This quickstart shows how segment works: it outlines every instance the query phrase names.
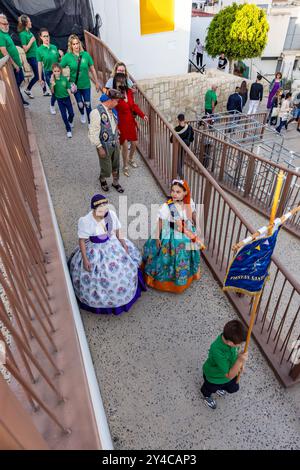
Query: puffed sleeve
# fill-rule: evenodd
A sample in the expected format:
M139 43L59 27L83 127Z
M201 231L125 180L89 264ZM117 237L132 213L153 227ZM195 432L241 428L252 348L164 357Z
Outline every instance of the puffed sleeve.
M78 224L78 238L84 239L88 239L90 235L89 230L89 228L85 219L85 217L83 217L79 219Z
M164 203L161 207L158 212L158 218L159 218L163 220L170 220L171 214L170 216L170 211L167 203Z

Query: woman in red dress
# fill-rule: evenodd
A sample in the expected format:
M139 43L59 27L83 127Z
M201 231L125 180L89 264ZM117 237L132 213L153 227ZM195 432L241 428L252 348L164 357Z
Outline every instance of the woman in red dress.
M132 89L128 88L127 80L125 74L117 73L114 78L113 88L122 91L126 98L120 100L116 108L118 115L118 126L120 133L120 143L122 147L123 165L123 171L124 175L129 177L128 163L134 168L137 168L137 164L134 160L134 154L136 149L138 137L137 132L137 124L135 118L136 114L147 122L148 118L141 110L134 100L134 95ZM128 142L131 142L130 151L128 155Z

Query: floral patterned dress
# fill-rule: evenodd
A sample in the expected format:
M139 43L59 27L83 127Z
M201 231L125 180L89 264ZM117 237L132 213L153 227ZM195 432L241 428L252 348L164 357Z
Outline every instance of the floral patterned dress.
M184 209L182 210L176 207L172 200L170 200L162 206L159 212L159 217L162 221L161 242L161 248L157 248L155 236L150 237L145 244L143 252L143 267L145 280L148 285L159 290L177 293L183 292L193 281L200 278L200 247L198 243L194 243L186 234L178 230L177 221L183 222L189 231L196 234L196 231L192 221L188 219ZM193 201L190 202L194 212L195 208Z
M96 314L113 314L117 315L128 310L140 296L142 290L146 290L142 274L139 268L141 263L141 254L131 241L125 239L128 250L128 254L114 233L122 226L113 210L108 212L102 224L97 223L91 212L80 219L78 225L78 238L85 239L87 257L92 266L91 272L84 270L82 256L80 248L76 248L69 261L69 266L75 293L81 308Z

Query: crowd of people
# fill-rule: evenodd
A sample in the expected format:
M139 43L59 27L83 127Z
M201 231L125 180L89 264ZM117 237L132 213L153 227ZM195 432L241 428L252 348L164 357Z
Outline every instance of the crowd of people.
M89 212L78 220L78 245L69 260L70 274L80 308L95 314L110 314L119 315L128 311L148 288L179 294L185 291L195 281L200 280L200 267L201 251L204 247L200 238L195 206L188 183L183 177L183 154L179 152L178 167L178 177L171 182L170 197L159 208L154 232L145 243L141 253L131 240L122 235L121 224L115 212L109 208L109 201L105 194L96 194L92 197ZM33 75L23 93L31 100L35 99L33 91L37 83L41 86L43 95L50 97L49 112L56 115L56 103L61 115L67 137L71 139L75 114L71 98L73 95L77 105L81 123L88 125L88 139L96 147L100 168L99 182L103 192L107 193L110 189L108 179L112 176L112 187L119 193L125 192L120 183L120 159L122 154L124 176L129 177L131 169L137 168L136 149L138 138L137 117L148 123L148 118L135 102L136 87L130 78L125 64L121 62L116 63L109 79L102 90L100 85L91 55L84 48L78 36L73 34L69 37L67 52L60 51L52 42L47 28L41 28L38 37L39 46L31 31L32 25L29 16L23 15L19 18L18 29L21 43ZM211 345L208 358L203 367L204 382L201 389L205 404L212 409L216 409L216 403L212 396L213 392L220 396L238 391L239 387L236 378L247 360L247 354L238 353L238 349L245 340L246 332L242 324L236 320L226 323L223 331ZM295 114L291 117L292 96L289 92L283 95L282 75L278 72L270 86L268 104L270 125L278 124L275 129L279 132L294 119L300 124L300 96L293 102ZM245 79L228 98L227 107L228 112L243 112L249 99L248 114L255 114L263 98L262 76L258 75L249 91ZM30 104L23 97L20 86L24 79L21 60L18 51L9 34L9 25L6 17L0 13L0 58L9 55L24 105ZM188 147L194 140L193 128L185 119L184 114L180 113L175 131ZM217 86L213 85L205 94L205 114L209 116L215 114L218 101ZM96 108L92 109L91 85L90 75L100 96ZM203 47L198 39L195 50L197 65L203 65ZM226 56L221 53L217 67L223 71L227 64ZM68 77L62 69L68 69Z

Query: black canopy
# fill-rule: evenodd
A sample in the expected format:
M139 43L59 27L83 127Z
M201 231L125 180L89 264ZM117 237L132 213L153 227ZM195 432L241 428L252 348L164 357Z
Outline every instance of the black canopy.
M61 49L66 50L67 46L67 40L70 34L75 33L83 40L83 35L84 29L94 33L95 23L92 1L88 0L0 0L0 13L4 13L7 17L10 24L10 33L15 43L20 44L17 32L17 19L21 14L25 14L30 17L32 24L32 31L36 37L40 28L45 27L48 29L51 37L51 42L55 44Z

